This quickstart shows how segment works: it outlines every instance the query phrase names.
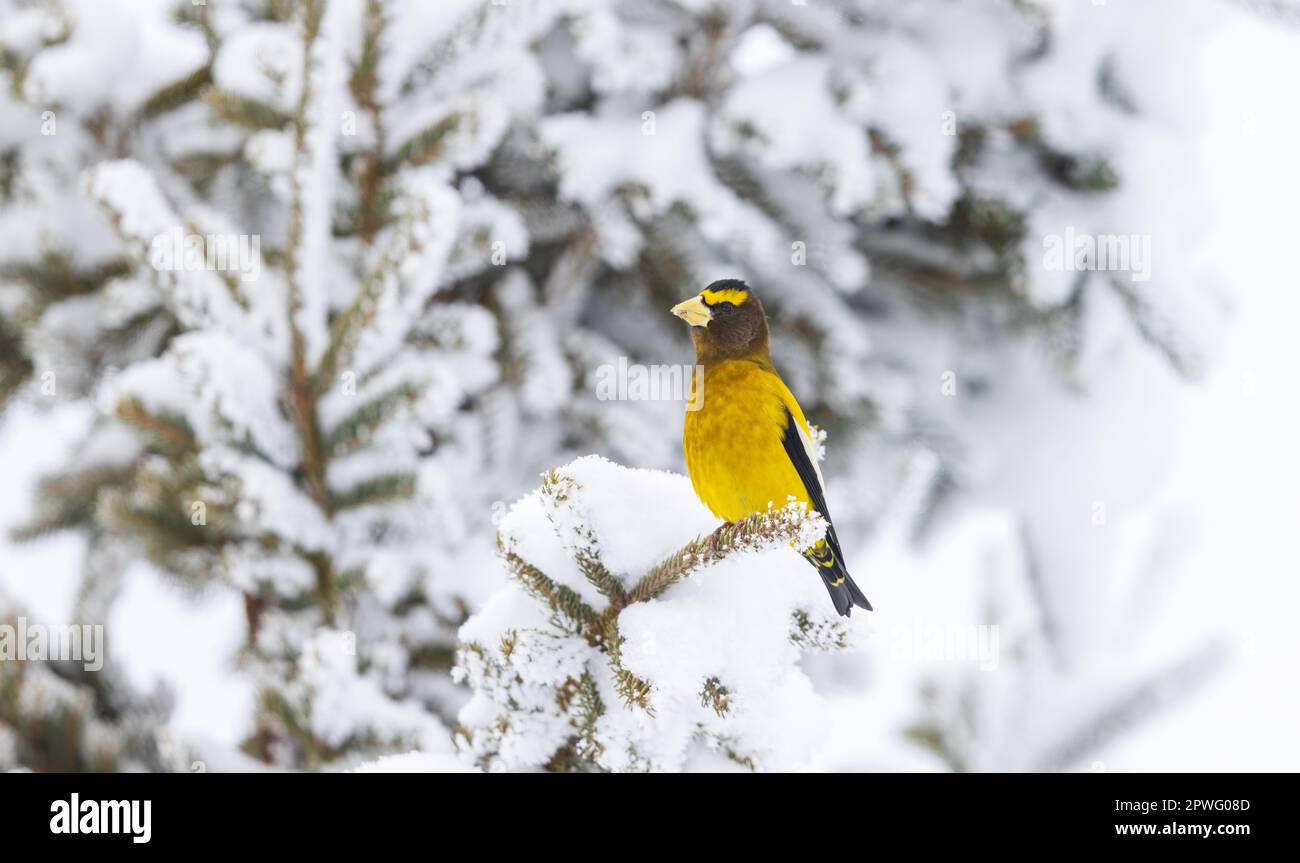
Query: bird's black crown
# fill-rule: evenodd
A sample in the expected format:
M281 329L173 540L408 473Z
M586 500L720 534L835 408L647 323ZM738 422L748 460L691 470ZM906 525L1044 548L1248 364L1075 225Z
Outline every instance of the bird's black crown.
M711 283L703 290L711 292L717 292L729 290L737 290L749 293L750 287L742 280L736 279L721 279Z

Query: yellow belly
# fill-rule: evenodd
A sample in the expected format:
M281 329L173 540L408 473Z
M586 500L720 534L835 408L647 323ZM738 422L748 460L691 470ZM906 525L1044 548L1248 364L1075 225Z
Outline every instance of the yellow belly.
M781 508L790 497L809 504L809 497L782 444L788 404L798 423L804 420L790 393L775 373L748 361L729 360L710 368L705 375L701 409L685 413L684 450L688 470L697 495L718 516L727 521L737 521L772 506Z

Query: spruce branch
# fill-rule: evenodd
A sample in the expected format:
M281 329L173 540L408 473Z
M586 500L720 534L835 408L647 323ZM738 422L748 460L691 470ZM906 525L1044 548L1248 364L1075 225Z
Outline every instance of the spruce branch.
M228 122L253 131L280 129L292 122L293 118L274 107L263 102L214 86L209 86L203 92L203 99L216 116Z
M418 398L420 394L417 388L408 383L402 383L367 401L340 421L326 434L324 443L326 454L331 457L337 457L351 452L367 443L374 432L397 414L401 408L408 406Z
M587 581L597 588L609 603L611 607L623 607L628 603L621 580L612 574L592 551L582 548L574 556L576 562Z
M351 305L332 320L326 347L312 383L312 391L322 393L332 385L340 369L353 352L362 330L374 317L377 307L378 297L383 285L383 276L379 270L373 270L363 281L358 295Z
M182 78L167 85L150 96L136 112L135 122L139 124L173 110L198 98L212 83L212 63L207 63Z
M599 540L592 529L585 526L586 514L578 509L580 486L574 479L554 469L544 475L541 488L548 518L585 578L605 597L611 607L621 608L626 602L626 595L621 580L610 572L601 561Z
M513 552L503 551L502 557L510 574L533 596L546 604L550 609L574 624L590 643L597 644L603 637L603 627L601 615L594 610L572 589L551 579L535 567Z
M309 173L313 159L321 159L321 154L312 152L312 102L318 98L315 53L324 14L324 0L304 0L301 9L303 48L301 93L293 115L294 152L288 235L285 265L288 283L288 326L290 341L290 366L286 397L290 417L301 444L301 469L312 497L328 518L333 517L333 501L326 482L327 457L318 414L319 393L308 365L308 348L301 321L305 308L305 293L318 287L304 283L306 262L301 258L311 228L308 224ZM331 624L336 614L337 591L332 564L322 554L309 559L317 576L318 595L326 622Z
M383 182L385 174L382 156L386 139L382 108L378 100L379 64L385 32L390 22L385 4L379 0L367 0L363 21L361 52L350 78L349 87L355 101L370 118L374 137L373 144L363 155L363 167L358 180L358 205L355 229L364 244L370 244L385 220L386 206Z
M653 599L690 574L733 553L787 545L804 549L824 533L824 523L819 516L793 503L721 528L711 536L697 538L648 571L629 592L600 560L598 537L585 524L585 514L580 507L581 487L575 479L555 469L543 476L541 492L548 517L586 579L608 600L608 607L599 614L572 589L553 580L506 547L506 539L498 537L498 547L509 572L534 596L567 620L588 643L604 653L618 693L626 706L639 708L653 715L653 684L625 667L622 656L624 638L619 627L619 614L632 603ZM726 711L727 692L717 684L712 692L716 709Z
M134 466L129 465L124 467L96 467L49 476L41 479L37 487L38 511L34 518L12 530L11 535L16 541L29 541L58 531L93 525L101 491L125 484L133 473Z
M316 578L316 592L324 623L328 626L332 626L336 623L338 604L339 588L333 561L328 555L320 552L312 552L303 555L311 566Z
M164 414L151 411L137 398L130 397L120 400L113 411L118 418L143 432L163 450L175 453L194 452L198 447L193 430L185 418L178 415Z
M427 189L422 188L402 197L401 214L378 243L375 261L366 273L355 300L331 321L324 350L312 382L313 391L321 394L332 385L340 370L350 360L365 329L372 324L379 312L381 299L386 291L399 291L410 282L409 268L412 256L424 251L430 240L426 231L434 221L434 202L426 195Z
M630 671L623 664L621 651L624 640L618 629L616 619L612 616L607 618L607 623L604 642L609 663L615 678L616 689L627 707L636 706L654 716L654 711L649 700L654 688L649 682Z
M701 704L712 708L719 717L725 716L731 710L731 694L729 689L723 684L717 676L707 678L701 693Z
M826 652L849 648L849 633L847 627L840 619L830 620L815 620L805 609L796 609L792 616L792 625L789 637L791 642L805 650Z
M415 476L409 473L393 473L372 477L344 491L334 492L330 495L331 511L337 512L394 500L408 498L415 492Z
M79 267L62 251L47 248L35 262L12 262L0 264L0 280L11 280L28 285L34 293L37 309L60 300L92 293L102 288L108 281L128 274L133 267L126 258L115 258L90 267Z
M34 372L33 362L24 351L19 333L5 318L0 317L0 411L12 396Z
M320 31L324 8L324 0L304 0L302 7L303 53L302 68L302 88L293 118L294 152L286 261L289 297L289 324L294 387L309 393L306 350L303 333L298 322L303 306L303 293L315 287L302 284L303 262L300 258L307 229L306 218L307 179L303 176L307 171L311 156L308 138L311 127L310 111L315 85L313 50Z
M403 167L416 167L427 163L441 155L444 140L457 129L461 122L460 114L452 113L440 119L430 126L416 133L396 148L395 152L384 160L382 170L385 175L393 174Z
M572 712L577 730L576 751L579 756L589 762L594 762L602 752L604 748L597 736L597 722L606 710L594 677L586 671L577 682L574 694L574 708Z
M824 530L824 521L816 514L796 506L786 506L753 515L741 521L724 525L708 537L697 538L649 570L628 593L628 604L655 599L680 580L733 553L772 547L783 543L799 548L805 548L813 544Z
M212 528L196 526L186 517L181 505L170 505L166 500L151 500L140 503L129 500L114 489L104 495L102 515L106 523L121 533L132 534L138 537L150 558L172 562L177 575L186 575L186 569L175 557L189 552L217 550L228 540Z

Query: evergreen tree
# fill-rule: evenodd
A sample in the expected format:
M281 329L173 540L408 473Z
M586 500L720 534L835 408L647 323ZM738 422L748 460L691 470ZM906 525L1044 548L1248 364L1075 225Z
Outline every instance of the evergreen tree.
M1133 75L1133 56L1191 43L1206 16L1166 2L1093 14L1067 2L579 0L440 3L436 14L416 0L258 0L212 3L0 1L0 402L94 403L97 424L62 471L46 480L25 538L71 529L88 537L83 616L104 620L126 562L142 555L182 583L240 593L248 613L244 667L261 693L246 750L265 762L310 768L418 746L437 751L465 695L450 680L460 623L502 601L489 508L522 493L538 474L593 451L636 467L680 467L680 401L604 401L593 382L602 363L687 363L690 348L667 307L717 277L744 277L763 298L772 322L775 360L812 418L831 432L830 494L842 534L866 537L897 525L909 539L937 537L989 489L981 466L993 454L1017 482L1016 454L997 451L1006 424L1032 398L1058 407L1108 381L1115 351L1143 349L1186 378L1205 368L1220 311L1212 274L1196 258L1195 197L1176 143L1188 112L1156 81ZM696 739L752 767L808 763L747 725L739 682L624 676L603 617L657 560L573 583L517 549L545 530L507 519L500 538L506 571L536 595L508 601L551 609L530 637L586 647L544 683L569 700L541 709L539 737L461 712L467 750L489 765L681 768ZM1089 561L1070 561L1043 483L1023 491L1013 539L1021 577L971 590L973 616L988 602L1034 608L1030 640L1043 658L1087 652L1057 626ZM905 679L925 704L912 733L956 767L990 766L991 738L962 731L957 705L975 691L995 715L1014 699L975 678ZM509 653L485 610L461 634L458 661L479 708L513 697L534 653ZM1144 274L1091 267L1096 258L1048 260L1047 239L1148 235L1159 263ZM1132 35L1155 17L1184 36L1153 47ZM587 593L581 606L554 608L549 582ZM1023 680L1058 681L1070 666L1043 660ZM684 526L655 548L664 557L692 538ZM643 736L671 726L672 751L653 749ZM783 533L741 559L776 557ZM652 691L676 700L646 717ZM740 719L716 706L735 689ZM554 500L559 472L533 501Z
M133 691L110 663L98 668L70 659L47 660L22 657L17 640L29 625L22 610L0 593L0 625L3 629L0 668L0 770L25 769L46 772L100 772L189 769L185 746L173 740L163 727L170 709L169 696L164 690L142 695ZM48 642L39 649L48 651Z
M820 707L809 680L797 667L801 654L848 647L851 631L826 602L823 588L797 552L823 536L825 523L798 505L777 508L707 535L716 523L680 475L623 468L590 456L547 474L539 491L518 501L500 524L501 555L514 583L493 597L462 629L457 673L474 688L475 698L461 711L460 747L489 769L617 770L660 771L732 763L743 768L796 769L813 763L821 736Z

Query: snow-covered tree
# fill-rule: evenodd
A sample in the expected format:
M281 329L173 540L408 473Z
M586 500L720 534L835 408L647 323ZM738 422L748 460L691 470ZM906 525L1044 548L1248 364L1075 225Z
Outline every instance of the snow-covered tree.
M87 664L62 657L52 661L24 657L27 644L19 645L17 640L26 636L25 613L0 591L0 627L4 627L0 666L0 770L25 769L46 772L99 772L189 769L181 765L186 751L162 730L170 708L168 694L162 691L145 694L135 693L111 664L89 670ZM50 647L47 641L40 648L44 654Z
M537 475L592 451L637 468L680 467L680 402L602 400L593 381L605 362L687 363L688 341L665 309L716 277L745 277L769 310L776 363L813 420L831 431L828 495L842 535L949 542L973 506L997 502L1014 526L994 533L996 576L962 572L963 615L1016 607L1037 680L1058 681L1091 651L1080 583L1115 566L1107 546L1072 555L1075 520L1100 494L1069 453L1090 432L1075 406L1125 372L1119 357L1194 378L1210 358L1220 310L1212 273L1196 253L1201 226L1186 150L1197 107L1178 79L1136 70L1179 67L1205 20L1203 4L848 0L443 0L317 0L190 3L167 0L0 0L0 401L94 402L100 419L63 471L47 480L26 537L77 529L89 539L82 614L103 620L126 561L142 555L183 583L241 594L248 626L244 665L262 693L247 749L266 762L309 767L417 746L436 749L464 696L449 679L461 622L460 666L476 694L461 718L470 751L487 764L675 768L693 763L695 741L759 767L836 766L795 739L775 740L747 713L778 677L801 688L787 634L803 588L778 541L729 556L658 599L620 608L613 640L551 607L541 583L567 587L598 617L620 604L572 567L594 549L522 513L541 508L565 525L586 524L618 591L708 529L677 479L638 477L674 503L648 504L664 533L640 546L619 527L597 529L619 483L584 461L559 472L500 525L506 571L530 589L500 587L490 507L526 491ZM766 666L727 663L715 673L734 707L715 711L693 665L675 675L629 650L636 632L690 652L707 633L685 628L699 601L735 601L729 567L770 580L774 629L733 632ZM958 767L994 766L992 737L962 730L958 704L988 698L987 716L1032 700L978 678L906 670L900 677L915 738ZM1149 239L1149 255L1122 270L1095 268L1096 256L1048 258L1054 242L1114 235ZM565 475L603 502L574 522L556 485ZM853 681L869 704L875 683L827 656L828 677ZM501 709L518 681L537 716ZM854 569L870 596L897 575ZM534 558L528 544L558 542L566 554ZM910 739L882 725L880 752ZM509 627L531 632L507 651Z
M550 768L658 771L726 765L787 770L811 766L818 757L820 702L797 662L804 653L846 648L852 632L827 603L823 589L798 552L820 538L826 526L818 516L792 504L724 528L699 502L685 477L660 471L628 470L593 455L548 473L538 491L518 501L500 523L501 557L513 581L462 627L457 671L476 693L461 713L461 747L490 769Z
M261 758L312 767L356 749L433 746L451 657L450 628L464 615L463 585L473 586L468 514L492 500L480 482L483 421L460 410L499 380L496 322L482 306L431 295L526 248L518 221L487 197L453 187L456 161L480 159L493 133L475 89L459 105L402 98L403 87L420 58L386 51L389 28L403 26L378 2L271 4L259 14L228 6L195 7L183 43L197 46L183 80L201 83L166 103L167 123L146 135L131 124L142 106L124 105L132 159L98 159L75 181L119 239L114 272L81 290L137 328L145 310L168 322L164 340L100 381L96 395L105 418L72 471L45 484L43 511L29 534L87 519L110 541L128 540L175 576L201 585L215 580L243 594L248 612L248 666L262 681L258 725L247 746ZM15 63L28 101L59 100L58 85L82 58L46 48ZM28 10L27 18L68 16L62 39L91 38L69 6ZM161 5L131 10L137 33L166 23L171 9ZM43 324L48 294L30 289L18 295L19 308ZM454 91L455 68L425 81Z
M123 9L95 3L39 4L0 2L0 408L17 395L43 409L89 401L102 379L135 360L155 355L173 334L175 324L166 306L135 286L129 261L83 188L83 169L155 135L171 107L192 96L207 80L196 72L206 51L201 34L172 20L158 3ZM85 674L58 664L4 663L3 723L16 741L5 764L44 769L167 769L158 731L168 712L168 697L133 695L110 657L101 671ZM86 441L77 460L44 484L41 514L19 532L24 539L67 528L82 530L89 538L74 615L79 622L102 625L115 595L126 555L95 515L99 492L130 481L129 455L120 459L126 433L115 423L104 421Z

